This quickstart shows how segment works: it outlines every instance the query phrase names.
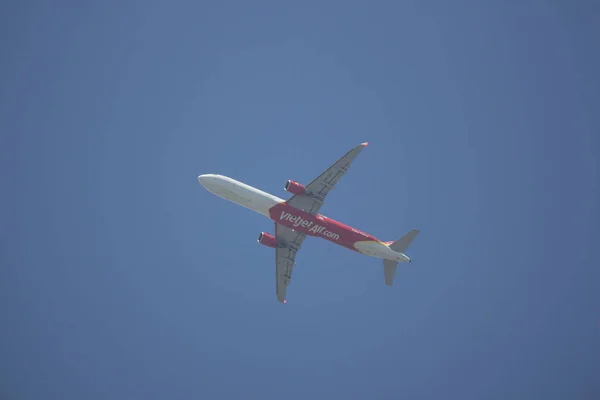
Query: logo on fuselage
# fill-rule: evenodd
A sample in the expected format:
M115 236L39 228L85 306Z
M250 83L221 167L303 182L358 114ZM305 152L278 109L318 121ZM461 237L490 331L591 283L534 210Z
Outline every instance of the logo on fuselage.
M306 229L310 233L316 235L321 235L325 237L330 239L337 240L341 237L339 234L329 231L326 227L315 223L314 222L288 212L282 211L281 213L280 220L290 222L296 228L300 227Z

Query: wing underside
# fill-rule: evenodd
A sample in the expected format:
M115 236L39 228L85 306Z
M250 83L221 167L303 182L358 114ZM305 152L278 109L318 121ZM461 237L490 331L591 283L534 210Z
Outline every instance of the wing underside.
M365 142L349 151L315 179L306 186L306 194L292 196L286 203L295 208L300 209L312 215L317 215L328 193L348 170L353 160L368 143ZM295 265L295 257L303 242L306 237L303 233L297 232L286 226L275 223L275 236L279 244L275 251L276 265L276 290L278 301L285 302L287 288L291 282L293 269Z
M276 262L276 292L278 301L285 302L285 299L288 285L291 283L293 269L295 264L296 253L300 248L306 236L302 233L293 231L291 228L275 223L275 236L280 245L276 248L275 254Z
M362 149L367 146L366 141L348 152L338 160L320 175L306 186L306 194L292 196L287 202L291 206L305 211L312 215L316 215L322 206L329 191L336 185L341 178L348 170L352 162Z

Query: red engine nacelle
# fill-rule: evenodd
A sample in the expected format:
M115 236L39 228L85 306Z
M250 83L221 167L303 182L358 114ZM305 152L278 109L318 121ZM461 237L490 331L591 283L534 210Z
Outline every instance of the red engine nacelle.
M270 247L274 248L278 246L278 242L276 238L273 236L265 232L261 232L257 240L259 243L264 245Z
M285 190L293 194L297 195L301 195L305 193L306 193L306 189L304 186L297 182L290 180L288 180L285 186Z

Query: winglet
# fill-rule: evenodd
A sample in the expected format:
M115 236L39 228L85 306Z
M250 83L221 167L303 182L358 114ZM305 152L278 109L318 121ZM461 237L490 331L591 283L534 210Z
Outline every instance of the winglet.
M368 142L364 142L362 143L361 144L362 147L367 147L369 143Z

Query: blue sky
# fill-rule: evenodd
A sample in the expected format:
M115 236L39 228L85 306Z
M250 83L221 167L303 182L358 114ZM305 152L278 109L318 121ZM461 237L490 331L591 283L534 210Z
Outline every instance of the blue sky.
M0 163L3 187L0 202L0 394L3 399L277 399L336 398L586 399L599 396L600 347L598 232L599 69L597 5L587 2L478 2L474 1L332 2L164 2L148 1L59 2L32 1L3 5L0 12L2 53L0 68ZM299 254L286 306L276 302L273 251L256 243L259 231L273 232L270 220L209 194L195 180L200 173L224 174L284 198L287 178L307 183L345 152L362 141L370 142L329 197L321 212L386 240L395 240L413 227L423 230L408 252L414 263L399 268L393 288L385 287L381 262L315 238L307 240Z

